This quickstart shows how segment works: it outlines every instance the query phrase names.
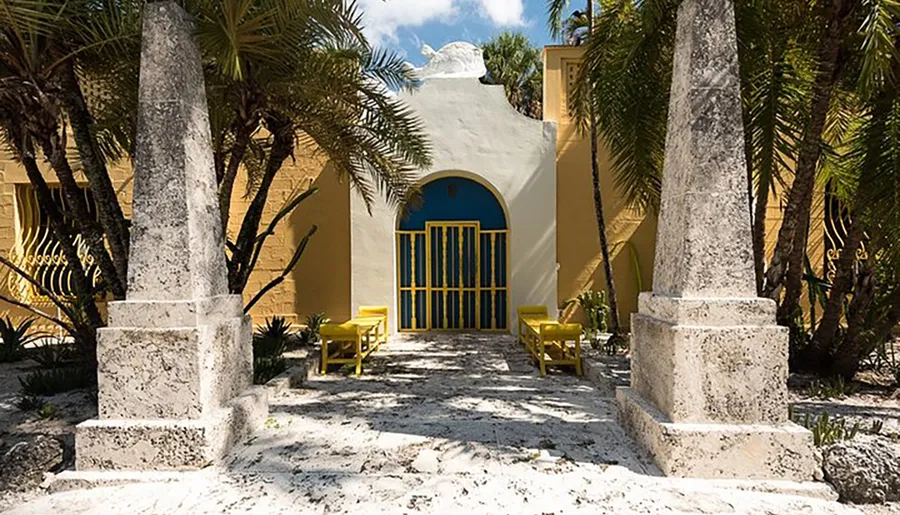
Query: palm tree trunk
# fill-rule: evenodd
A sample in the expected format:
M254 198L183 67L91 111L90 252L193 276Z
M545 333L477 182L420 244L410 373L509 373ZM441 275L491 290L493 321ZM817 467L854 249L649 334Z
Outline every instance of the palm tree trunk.
M227 226L230 215L230 204L234 185L240 165L246 152L253 130L245 124L241 124L235 134L235 140L231 150L227 165L224 170L223 176L218 188L219 203L222 222L223 230L227 232Z
M808 228L817 167L821 151L821 141L831 100L839 69L840 48L845 35L849 12L858 0L833 0L829 8L828 22L818 52L818 65L810 106L810 116L803 133L794 177L773 257L767 271L764 295L777 301L781 300L782 287L786 286L784 298L779 307L779 323L786 325L790 323L798 305L802 285L803 263L808 237Z
M752 231L754 259L757 287L757 294L762 295L764 283L765 269L765 242L766 230L767 210L769 198L769 182L760 176L760 183L757 187L755 197L756 199L755 206L752 206L754 217ZM752 190L752 176L749 180L750 187Z
M847 316L847 328L840 343L837 347L831 366L830 373L851 380L859 370L861 361L870 350L864 347L866 342L861 339L867 320L867 316L874 300L875 293L873 272L869 266L864 266L861 270Z
M853 269L856 262L856 255L864 234L862 223L856 219L851 218L848 230L848 237L841 251L841 255L838 261L836 275L829 293L829 297L824 309L822 317L812 339L811 346L823 352L830 351L833 347L840 325L844 300L852 285L853 277Z
M87 275L77 251L71 231L58 208L49 188L40 171L36 161L31 152L24 153L20 152L26 173L34 189L39 206L48 218L50 226L63 253L71 276L76 295L82 300L84 312L88 322L94 331L105 324L93 299L93 287ZM72 323L77 324L77 320Z
M52 134L46 135L41 143L44 153L47 157L59 180L65 198L73 212L75 224L79 229L90 249L92 255L100 268L101 272L115 299L120 300L125 299L125 289L123 279L119 277L118 272L105 246L102 232L97 228L96 224L88 210L80 189L74 177L74 173L67 159L65 145L55 130Z
M63 90L62 98L73 132L76 145L91 192L97 207L99 220L105 234L117 273L120 278L127 278L127 271L130 239L129 228L102 156L99 151L91 128L92 118L89 112L71 61L67 60L61 71Z
M620 331L620 324L617 295L610 256L601 190L598 157L598 133L592 95L591 96L589 130L591 150L591 169L594 204L598 230L609 304L610 308L610 328L613 335L618 335ZM593 0L587 0L587 13L589 38L593 31L594 25Z
M264 173L258 189L245 214L242 224L229 265L228 275L230 292L234 294L242 294L252 271L250 264L253 256L263 212L269 191L275 176L280 169L283 163L291 154L293 150L293 124L273 117L267 120L267 125L274 138Z

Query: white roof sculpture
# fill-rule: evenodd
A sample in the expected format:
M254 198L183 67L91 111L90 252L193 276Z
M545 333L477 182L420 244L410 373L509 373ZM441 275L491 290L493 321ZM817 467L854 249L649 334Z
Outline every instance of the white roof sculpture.
M487 74L482 49L477 46L467 42L452 42L442 47L439 51L434 51L429 45L424 45L422 49L422 55L430 59L424 66L415 69L419 80L425 80L431 78L480 78Z

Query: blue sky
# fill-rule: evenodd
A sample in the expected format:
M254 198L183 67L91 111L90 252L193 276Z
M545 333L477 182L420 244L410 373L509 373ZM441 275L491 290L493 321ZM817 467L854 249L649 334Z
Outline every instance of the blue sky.
M537 47L552 43L547 30L546 0L357 0L359 6L364 13L365 32L373 44L391 48L404 55L412 64L421 65L425 60L420 54L421 45L428 44L436 50L443 45L455 41L466 41L476 44L481 44L503 30L523 31ZM576 10L583 2L578 0L576 5L572 5L571 10Z

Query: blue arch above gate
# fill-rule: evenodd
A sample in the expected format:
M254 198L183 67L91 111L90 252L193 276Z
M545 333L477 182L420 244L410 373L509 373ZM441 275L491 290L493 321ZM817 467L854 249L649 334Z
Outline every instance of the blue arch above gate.
M507 230L507 222L503 208L494 194L486 187L473 180L461 177L445 177L429 182L422 187L422 204L418 209L414 209L405 217L400 220L398 230L425 230L426 222L455 221L479 221L481 230Z

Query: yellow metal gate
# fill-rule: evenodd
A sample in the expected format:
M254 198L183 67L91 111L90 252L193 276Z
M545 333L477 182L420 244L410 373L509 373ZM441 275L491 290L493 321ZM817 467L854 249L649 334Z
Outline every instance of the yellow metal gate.
M398 303L400 314L400 330L408 332L425 331L508 330L508 306L508 230L481 230L479 222L427 222L425 231L397 231L398 255Z

